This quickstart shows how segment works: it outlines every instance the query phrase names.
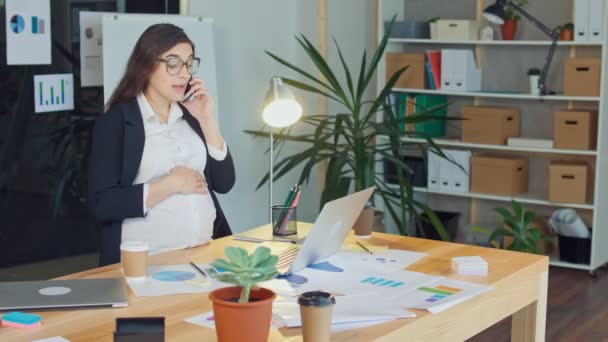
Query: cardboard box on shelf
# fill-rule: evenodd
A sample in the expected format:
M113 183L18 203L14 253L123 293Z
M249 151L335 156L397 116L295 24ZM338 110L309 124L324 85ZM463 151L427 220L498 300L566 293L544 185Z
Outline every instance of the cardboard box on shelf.
M569 149L592 150L596 148L597 130L597 112L588 110L562 110L554 113L554 142L555 148L562 149Z
M528 159L520 157L502 157L482 156L478 155L471 158L471 192L508 196L513 196L528 191Z
M590 202L591 196L591 174L589 165L583 162L572 162L552 161L549 166L549 201L554 202L584 204Z
M477 21L473 20L437 20L437 40L477 40L479 30Z
M398 88L404 88L425 89L425 57L424 53L386 53L386 79L389 80L392 75L400 69L407 66L407 70L402 74L395 85Z
M601 62L600 58L570 58L566 60L564 68L564 95L569 96L599 96L600 91Z
M462 136L461 138L463 142L484 144L505 145L509 137L517 137L520 133L520 112L518 108L502 107L472 106L466 106L462 108Z

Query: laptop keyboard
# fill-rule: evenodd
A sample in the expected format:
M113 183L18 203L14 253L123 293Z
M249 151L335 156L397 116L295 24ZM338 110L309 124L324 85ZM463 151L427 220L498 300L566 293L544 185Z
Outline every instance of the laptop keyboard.
M280 271L278 272L287 271L294 261L297 254L300 249L300 246L293 245L295 246L290 246L282 250L279 255L279 259L277 265L277 269Z

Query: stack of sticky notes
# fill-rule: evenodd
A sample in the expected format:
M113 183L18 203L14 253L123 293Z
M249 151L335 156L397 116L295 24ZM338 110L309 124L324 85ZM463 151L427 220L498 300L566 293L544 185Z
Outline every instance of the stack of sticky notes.
M488 271L488 265L486 261L482 258L478 256L467 256L465 257L453 257L451 265L453 271L460 275L487 275Z
M2 322L2 326L5 326L22 329L29 329L41 326L41 317L38 315L31 314L19 312L11 312L6 314L1 317Z

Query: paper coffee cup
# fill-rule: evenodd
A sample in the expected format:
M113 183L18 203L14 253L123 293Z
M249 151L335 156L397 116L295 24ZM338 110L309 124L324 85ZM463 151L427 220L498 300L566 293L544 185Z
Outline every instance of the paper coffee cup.
M124 275L129 278L137 279L137 278L141 279L145 278L147 271L147 261L149 249L149 245L143 241L130 241L121 243L121 252Z
M300 308L303 338L304 342L330 342L330 331L333 311L333 307L335 303L335 299L333 295L326 292L314 291L304 293L299 296L298 301Z

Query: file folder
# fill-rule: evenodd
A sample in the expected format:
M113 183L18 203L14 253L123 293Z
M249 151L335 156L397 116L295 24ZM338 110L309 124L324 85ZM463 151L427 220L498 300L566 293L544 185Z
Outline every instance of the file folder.
M587 0L589 4L589 15L588 26L589 24L588 36L590 41L602 41L604 29L603 28L604 22L606 21L604 17L604 12L605 0Z
M428 167L427 175L428 173L427 182L427 186L429 190L440 191L440 167L441 157L429 150L427 153L427 169Z
M589 41L589 20L590 0L575 0L574 5L574 15L575 37L575 41Z
M476 91L481 91L481 70L478 68L473 51L469 49L443 49L441 57L442 64L441 69L442 90L463 92Z

